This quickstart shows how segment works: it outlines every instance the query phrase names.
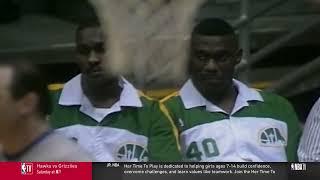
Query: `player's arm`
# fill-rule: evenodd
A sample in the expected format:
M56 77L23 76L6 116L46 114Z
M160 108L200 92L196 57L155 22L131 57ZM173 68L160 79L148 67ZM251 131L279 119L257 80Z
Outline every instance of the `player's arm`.
M181 161L180 147L177 128L175 126L164 105L157 103L155 103L152 114L150 114L150 118L151 116L153 120L151 127L149 141L148 145L149 155L149 161Z
M280 110L285 113L288 129L288 140L286 149L287 157L288 161L298 161L297 152L298 147L301 134L301 129L299 121L296 113L292 105L287 101L286 101L283 107L286 107Z
M299 161L306 162L316 162L320 161L320 130L319 132L320 126L320 98L313 107L310 112L307 119L305 124L303 134L300 143L298 151Z

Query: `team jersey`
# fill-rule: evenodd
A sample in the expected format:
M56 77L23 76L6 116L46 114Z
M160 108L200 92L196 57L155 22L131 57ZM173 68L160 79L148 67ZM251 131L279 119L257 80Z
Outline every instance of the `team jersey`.
M296 155L299 137L301 132L296 114L291 105L282 97L269 93L259 91L249 88L245 85L237 80L233 80L234 85L238 91L238 95L232 113L229 114L217 106L206 100L195 87L190 79L185 84L180 91L162 100L162 102L167 108L178 129L180 137L180 143L184 159L187 161L222 161L244 162L248 161L261 162L273 162L294 161L298 159Z
M66 83L62 91L60 90L53 92L54 107L50 119L51 124L59 132L75 141L83 147L86 151L90 153L99 161L132 161L136 162L155 161L177 161L181 160L177 132L173 123L161 109L159 103L141 94L128 82L123 79L121 85L123 89L121 93L120 100L109 109L99 108L94 108L88 99L83 93L80 83L81 75L78 75L70 81Z

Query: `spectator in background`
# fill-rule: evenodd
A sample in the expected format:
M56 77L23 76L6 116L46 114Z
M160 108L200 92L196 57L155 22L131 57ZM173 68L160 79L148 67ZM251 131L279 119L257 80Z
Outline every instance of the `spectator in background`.
M170 114L175 121L180 133L180 143L185 160L194 161L231 161L235 162L250 161L258 162L261 161L268 162L293 161L297 160L297 150L300 131L299 124L296 114L288 101L283 98L273 94L252 89L248 87L240 81L233 79L236 65L240 62L242 53L238 46L237 38L233 28L226 21L216 18L209 18L201 21L193 30L191 40L191 48L189 64L189 72L190 78L178 92L162 100L168 109Z
M301 138L299 147L298 152L299 161L306 162L320 162L320 97L311 110L309 114L305 124L303 133L302 138Z
M320 98L319 98L312 108L307 118L306 122L304 126L304 130L300 141L298 152L299 161L304 162L320 162ZM320 0L308 0L306 1L311 3L309 4L316 5L319 9L320 4Z
M84 152L73 142L53 132L50 128L46 117L50 110L50 101L49 94L45 80L36 67L26 63L10 63L6 64L0 64L0 112L1 116L0 121L0 143L2 147L1 153L5 161L91 161L90 157Z
M144 96L137 90L128 81L121 77L112 74L103 68L106 50L105 47L105 38L97 20L93 20L78 27L76 34L76 49L78 60L78 64L82 73L78 75L66 83L63 89L53 92L54 100L54 107L50 119L53 126L58 129L57 131L74 140L88 151L99 161L176 161L180 159L180 155L177 138L174 133L174 125L160 109L158 103Z

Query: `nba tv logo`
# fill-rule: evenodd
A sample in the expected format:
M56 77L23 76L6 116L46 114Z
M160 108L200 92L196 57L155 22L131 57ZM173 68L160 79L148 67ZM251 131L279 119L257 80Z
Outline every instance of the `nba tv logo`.
M292 163L291 166L291 170L298 171L305 171L306 169L306 163Z
M24 175L32 175L33 173L33 164L31 163L21 163L21 174Z

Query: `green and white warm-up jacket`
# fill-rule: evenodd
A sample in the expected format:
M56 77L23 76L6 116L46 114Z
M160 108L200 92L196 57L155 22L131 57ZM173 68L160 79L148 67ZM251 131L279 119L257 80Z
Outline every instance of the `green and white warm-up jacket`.
M53 127L57 129L56 131L78 142L81 147L94 156L96 160L101 161L169 161L181 161L178 139L178 133L173 122L167 115L165 109L157 102L145 96L137 91L130 83L123 79L120 81L123 88L119 101L110 108L106 109L93 107L87 97L83 94L81 86L81 73L65 84L63 89L52 92L54 107L49 119Z
M163 99L162 102L168 110L170 115L178 128L181 148L185 160L190 161L225 161L240 162L244 161L265 162L274 162L293 161L297 160L297 148L299 139L301 132L298 120L295 112L289 102L283 98L274 94L255 90L248 87L235 79L233 82L238 91L238 95L232 113L229 114L215 105L206 100L198 91L194 86L191 80L188 80L180 91Z

